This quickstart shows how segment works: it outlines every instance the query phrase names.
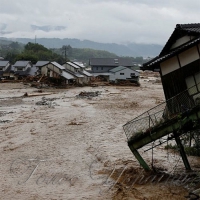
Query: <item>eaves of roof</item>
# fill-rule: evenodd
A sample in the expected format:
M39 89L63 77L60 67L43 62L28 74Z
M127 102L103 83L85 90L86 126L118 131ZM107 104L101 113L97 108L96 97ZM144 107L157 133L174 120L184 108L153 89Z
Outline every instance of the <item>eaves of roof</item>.
M186 50L200 42L200 37L198 38L193 40L179 47L165 55L161 56L158 56L151 60L146 63L145 62L141 68L143 70L155 68L153 67L155 66L161 62L162 62L172 57L177 54L182 52Z
M200 23L195 23L197 24L177 24L174 30L166 43L163 48L159 55L160 56L165 55L168 51L171 46L174 42L175 41L181 37L185 36L186 35L195 36L199 37L200 35Z

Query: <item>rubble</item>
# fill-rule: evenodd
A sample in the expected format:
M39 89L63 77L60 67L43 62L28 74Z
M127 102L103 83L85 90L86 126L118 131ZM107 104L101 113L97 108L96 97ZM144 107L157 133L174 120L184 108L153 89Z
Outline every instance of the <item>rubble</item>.
M42 100L37 102L36 101L36 105L48 105L49 108L54 108L54 106L58 106L59 105L55 102L52 102L58 98L48 98L42 97Z
M12 121L13 120L0 120L0 123L8 123Z
M84 92L80 92L78 96L77 94L77 97L82 98L90 98L95 97L101 94L101 91L90 92L86 92L82 91Z

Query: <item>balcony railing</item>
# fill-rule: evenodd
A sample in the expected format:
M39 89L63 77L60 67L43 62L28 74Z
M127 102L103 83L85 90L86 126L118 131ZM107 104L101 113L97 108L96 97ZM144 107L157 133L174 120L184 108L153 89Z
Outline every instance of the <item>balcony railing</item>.
M146 132L150 131L166 122L175 118L177 118L183 114L187 114L188 111L192 109L196 106L200 104L200 92L198 88L200 88L200 83L199 83L182 92L170 99L145 112L139 116L132 120L126 123L123 127L124 130L127 137L128 141L133 138L137 136Z

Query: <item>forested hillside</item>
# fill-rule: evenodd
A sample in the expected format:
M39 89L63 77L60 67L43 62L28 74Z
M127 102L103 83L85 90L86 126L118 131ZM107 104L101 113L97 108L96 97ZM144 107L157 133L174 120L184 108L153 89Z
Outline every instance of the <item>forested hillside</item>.
M88 48L73 48L69 45L64 45L60 48L51 48L49 49L40 44L36 43L30 43L30 42L25 45L21 43L4 40L0 40L0 57L2 57L6 60L8 60L12 63L14 63L18 60L29 60L33 62L31 63L35 63L39 60L42 60L55 61L61 64L68 60L75 61L79 61L88 64L89 59L92 58L114 58L118 57L116 54L101 50L96 50ZM141 57L137 57L135 58L134 59L136 63L142 64L143 62L143 58Z

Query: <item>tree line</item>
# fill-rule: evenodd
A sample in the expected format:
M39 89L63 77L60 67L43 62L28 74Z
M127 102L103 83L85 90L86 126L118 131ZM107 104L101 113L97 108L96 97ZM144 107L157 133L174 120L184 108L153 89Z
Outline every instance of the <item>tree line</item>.
M0 57L4 57L5 60L9 60L12 64L19 60L30 60L34 65L37 61L41 60L50 61L55 61L61 64L68 60L79 61L80 61L87 64L90 58L114 58L118 57L116 54L101 50L97 50L86 48L73 48L69 45L64 45L60 48L49 49L40 44L36 43L32 43L30 42L25 45L21 44L17 42L12 42L9 44L3 44L0 40ZM132 59L137 63L142 64L143 62L143 57L137 57Z

